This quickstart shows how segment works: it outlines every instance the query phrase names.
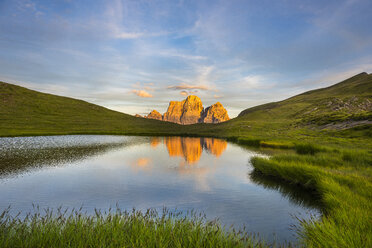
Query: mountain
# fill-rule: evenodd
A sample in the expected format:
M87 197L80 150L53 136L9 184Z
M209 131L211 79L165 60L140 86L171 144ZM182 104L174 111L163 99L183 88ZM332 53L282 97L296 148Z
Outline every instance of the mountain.
M164 121L172 122L181 124L181 118L183 110L183 107L184 101L181 102L177 101L170 101L167 111L164 113L163 118Z
M226 110L220 102L218 102L206 108L201 114L201 118L203 123L218 123L223 122L230 119L228 115Z
M281 120L290 121L293 125L300 126L310 126L318 128L329 128L333 129L351 127L360 124L367 124L372 121L372 74L368 74L364 72L329 87L309 91L279 102L275 102L262 105L247 109L241 112L238 117L245 120Z
M162 116L158 111L154 110L150 112L146 117L146 118L151 119L162 120Z
M221 103L217 103L204 109L201 99L198 97L193 95L189 95L185 100L181 101L171 101L166 112L162 117L162 120L165 121L186 125L200 123L218 123L226 121L230 119L228 115L226 110ZM161 120L160 115L155 109L146 117L148 118Z

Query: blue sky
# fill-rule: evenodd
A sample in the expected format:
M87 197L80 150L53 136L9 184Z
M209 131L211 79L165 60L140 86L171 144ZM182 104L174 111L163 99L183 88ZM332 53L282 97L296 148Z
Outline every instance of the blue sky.
M260 104L284 99L307 90L327 86L363 71L372 73L372 0L329 1L303 0L220 1L186 0L151 1L147 0L72 0L56 1L18 0L0 0L0 80L21 85L35 90L82 99L130 114L144 114L156 109L165 113L169 100L180 100L189 94L198 95L206 106L219 101L227 108L231 117L236 116L243 109Z

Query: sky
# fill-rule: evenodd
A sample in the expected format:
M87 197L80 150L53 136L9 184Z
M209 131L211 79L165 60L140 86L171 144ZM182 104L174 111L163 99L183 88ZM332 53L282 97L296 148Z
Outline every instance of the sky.
M372 73L372 1L368 0L297 0L227 0L163 0L55 0L51 1L25 0L0 0L0 80L44 92L81 99L129 114L148 114L153 108L164 114L170 100L181 100L190 94L200 96L205 107L219 101L224 105L231 117L235 117L246 108L269 102L282 100L305 91L331 85L361 72Z

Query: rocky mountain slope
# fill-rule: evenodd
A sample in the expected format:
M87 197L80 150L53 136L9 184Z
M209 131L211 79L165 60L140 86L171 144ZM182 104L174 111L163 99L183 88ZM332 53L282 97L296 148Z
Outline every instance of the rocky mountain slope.
M189 95L185 100L181 101L171 101L166 112L162 115L154 109L146 118L153 119L161 120L185 125L199 123L218 123L226 121L230 119L228 115L226 110L221 103L218 102L204 109L200 98L193 95Z
M152 111L145 117L151 119L162 120L162 116L158 111L154 110Z
M229 117L226 110L221 103L218 102L206 108L202 113L201 119L202 119L204 123L217 123L222 122L226 120L229 120Z

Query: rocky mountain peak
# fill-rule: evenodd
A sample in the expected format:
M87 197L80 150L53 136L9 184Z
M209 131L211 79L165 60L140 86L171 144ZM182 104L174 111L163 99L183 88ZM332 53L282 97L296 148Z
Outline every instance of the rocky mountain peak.
M198 123L201 116L202 110L203 112L203 107L201 99L198 97L193 95L189 95L186 99L183 105L183 111L180 120L181 124L191 124Z
M199 123L217 123L229 120L229 118L226 110L220 102L218 102L209 107L204 110L202 102L199 97L194 95L189 95L185 100L181 101L170 101L167 111L162 115L154 109L146 118L156 119L166 121L172 122L185 125Z
M161 120L163 119L161 114L157 111L156 110L152 110L146 117L146 118L151 119Z
M220 102L218 102L206 108L203 112L201 116L201 122L206 123L217 123L226 121L230 119L227 113L227 111Z
M180 124L181 124L181 118L183 111L183 106L185 102L185 100L183 101L172 101L170 102L167 110L165 114L164 112L163 119L165 121L174 122Z

